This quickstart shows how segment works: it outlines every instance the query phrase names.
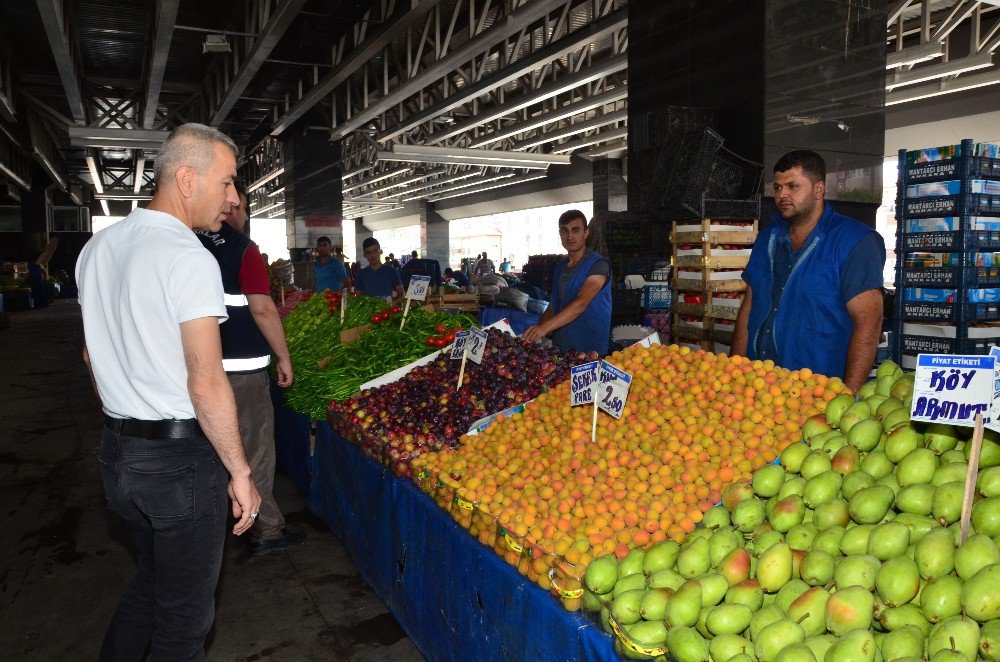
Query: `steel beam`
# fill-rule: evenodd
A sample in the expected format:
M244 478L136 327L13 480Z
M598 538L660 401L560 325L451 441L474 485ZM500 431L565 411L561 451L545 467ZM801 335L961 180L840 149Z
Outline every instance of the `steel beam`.
M419 18L431 10L438 0L410 0L404 10L387 18L371 35L344 57L324 79L314 86L282 116L275 122L270 135L278 136L314 106L325 98L339 85L350 78L355 71L366 64L403 32L407 29L411 21Z
M471 165L489 167L504 167L534 169L546 169L551 165L565 165L570 163L570 158L561 156L528 152L516 152L417 145L397 145L392 146L392 150L379 150L377 154L378 160L443 164L448 165Z
M911 65L937 58L942 57L944 53L944 43L935 41L904 48L904 49L887 54L886 59L886 69L891 69L907 65Z
M94 197L98 200L123 201L147 201L152 199L152 194L146 193L137 193L124 189L109 189L101 193L96 193Z
M146 129L152 129L156 119L156 114L171 42L180 0L157 0L157 7L146 82L146 89L141 126Z
M543 172L541 173L531 173L505 178L499 181L474 187L469 190L459 191L455 191L448 193L428 196L427 200L431 202L435 202L446 199L476 194L499 188L506 187L546 178L547 174Z
M169 134L169 131L142 130L136 129L84 127L69 127L68 132L71 146L75 147L124 148L136 148L157 152L159 147Z
M897 87L911 85L949 76L955 76L970 71L991 67L993 63L991 53L987 51L958 59L913 69L906 72L886 77L886 90L890 91Z
M331 139L339 139L366 124L390 108L419 92L455 69L487 51L505 38L517 34L520 30L528 28L533 23L543 18L550 12L566 4L567 0L535 0L519 7L506 16L504 20L499 21L470 39L434 64L413 76L334 128L331 133Z
M622 8L604 17L529 55L485 79L465 87L442 102L413 115L397 125L379 134L376 140L382 142L394 138L415 128L419 125L471 101L489 91L505 85L597 40L614 31L627 26L627 8Z
M212 126L219 126L235 105L301 9L307 0L283 0L271 14L267 22L254 41L252 49L226 89L212 114L210 122Z
M63 12L64 3L59 0L36 0L39 11L63 87L73 120L80 125L86 124L86 111L83 100L73 45L68 35Z
M519 141L511 148L516 150L533 148L551 142L556 142L564 138L628 119L628 111L623 109L602 115L589 120L570 125L558 130L550 132L543 132L534 137Z
M588 147L620 138L627 138L628 131L628 127L621 127L607 131L602 131L586 137L567 142L563 144L554 146L552 153L556 154L565 153L571 153L578 149Z
M938 83L886 93L885 105L888 106L952 93L991 85L1000 84L1000 72L989 71L983 73L958 77L954 79L942 81Z

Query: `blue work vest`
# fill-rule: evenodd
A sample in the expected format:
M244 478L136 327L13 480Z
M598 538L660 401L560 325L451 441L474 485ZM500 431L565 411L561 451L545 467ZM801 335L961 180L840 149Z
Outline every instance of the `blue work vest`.
M842 215L826 204L824 214L802 248L798 260L793 266L781 295L777 301L772 300L775 248L780 236L789 233L789 224L777 214L772 219L772 226L759 234L744 275L753 292L748 325L747 357L756 359L757 336L772 307L777 309L774 325L774 339L779 358L778 365L791 370L807 367L814 372L832 377L844 377L848 347L853 330L853 322L841 298L840 287L840 270L858 241L873 229L860 222Z
M561 349L585 352L597 352L601 357L608 353L610 338L611 312L611 279L610 274L604 286L593 299L585 311L572 322L557 330L557 343ZM567 288L568 301L562 302L559 293L561 274L568 264L568 257L558 263L555 269L550 309L554 315L558 313L567 305L576 299L594 263L606 259L596 252L592 252L582 260Z

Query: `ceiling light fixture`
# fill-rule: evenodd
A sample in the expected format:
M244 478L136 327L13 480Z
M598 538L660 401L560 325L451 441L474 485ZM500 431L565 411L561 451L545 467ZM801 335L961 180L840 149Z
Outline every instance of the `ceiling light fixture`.
M571 161L570 157L535 153L476 149L393 144L389 150L379 150L377 154L378 160L430 163L450 165L473 165L489 167L503 167L533 169L546 169L551 165L568 165Z
M434 202L446 199L485 192L493 189L515 185L546 178L547 173L527 173L527 174L506 178L502 181L481 186L477 186L469 190L438 195L428 198L429 202Z
M232 49L227 37L225 34L208 34L204 36L203 47L203 54L214 53L231 53Z
M376 174L368 179L354 183L341 189L342 195L370 185L400 175L412 172L413 168L409 166L403 166Z
M946 62L937 63L909 71L892 75L886 77L886 90L890 91L897 87L925 82L948 76L954 76L959 74L992 66L992 55L989 51Z
M628 134L628 127L620 127L612 130L598 132L592 135L566 142L560 145L555 145L551 153L571 153L577 150L620 138L625 138Z
M94 157L88 153L85 158L89 172L91 176L94 189L99 194L104 192L103 184L98 171Z
M945 80L934 84L894 91L886 94L885 105L888 106L967 90L996 84L1000 84L1000 72L990 71L968 76L963 76L950 80Z
M449 186L419 195L412 195L401 197L401 201L406 202L415 200L432 199L436 196L473 187L485 183L513 177L515 173L508 172L494 175L483 176L478 179L460 184Z

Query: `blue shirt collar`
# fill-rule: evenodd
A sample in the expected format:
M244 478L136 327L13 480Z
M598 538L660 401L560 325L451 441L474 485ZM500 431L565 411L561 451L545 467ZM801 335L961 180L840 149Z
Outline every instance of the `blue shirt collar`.
M803 246L807 245L812 238L816 236L824 236L826 227L836 212L830 204L824 201L824 212L816 226L803 243ZM786 220L781 217L780 213L775 213L771 218L772 222L778 230L778 241L784 245L791 249L790 236L790 225Z

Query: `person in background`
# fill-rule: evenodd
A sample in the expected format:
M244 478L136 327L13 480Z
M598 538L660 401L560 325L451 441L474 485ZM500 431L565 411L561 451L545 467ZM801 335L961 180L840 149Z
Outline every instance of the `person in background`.
M391 267L396 271L400 270L400 265L399 261L395 258L393 253L390 253L385 261L385 264Z
M223 357L222 362L235 396L241 435L256 487L261 497L260 515L251 533L251 554L260 555L293 548L307 538L304 532L291 533L285 529L285 520L273 496L273 483L276 465L274 438L274 416L267 371L272 350L277 360L276 370L278 387L287 388L293 381L293 370L282 324L270 292L270 284L259 249L243 232L249 217L247 195L241 184L236 182L239 205L233 205L225 214L225 220L218 231L202 230L197 231L200 240L218 262L222 276L228 320L220 326Z
M354 278L349 268L349 261L347 257L343 252L343 247L338 245L333 247L334 257L342 263L348 282L344 289L348 289L352 286Z
M474 262L472 258L463 258L461 265L461 271L471 283L472 275L474 266L477 261L478 263L479 256L477 255Z
M351 263L350 272L351 277L352 281L356 281L359 272L361 268L359 263L355 261Z
M390 302L399 300L404 296L404 292L398 271L387 264L383 264L381 257L382 252L378 241L372 237L365 239L362 246L364 255L370 265L360 270L356 282L355 288L358 293L370 296L382 298Z
M496 267L492 260L489 259L486 252L483 252L475 267L474 274L477 278L490 274L496 273Z
M228 318L219 266L191 230L219 230L225 211L240 202L233 184L236 177L236 144L216 129L198 124L185 124L173 130L160 147L154 165L155 194L147 207L136 208L123 220L94 235L84 247L75 266L84 326L84 356L105 415L98 458L108 506L125 521L137 546L138 569L120 601L101 647L100 660L157 660L204 660L204 641L214 621L214 597L222 559L227 521L227 500L231 500L237 536L248 531L258 516L260 498L244 451L233 392L223 368L219 324Z
M562 349L596 353L602 356L608 353L611 323L611 273L609 260L585 246L589 234L586 216L579 210L569 210L560 216L558 223L561 243L569 255L556 265L549 307L541 317L539 324L528 328L522 336L527 342L534 342L553 333L553 342Z
M351 287L351 281L347 274L343 262L332 254L332 244L328 237L323 236L317 239L316 247L317 257L313 265L313 272L315 284L314 289L318 294L326 290L339 291Z
M467 276L461 271L455 271L449 267L445 269L444 275L446 279L451 280L455 285L464 289L467 289L471 287L471 282Z
M855 392L864 384L875 361L883 316L882 273L886 255L884 241L871 227L836 212L824 199L826 170L822 157L813 151L797 150L783 155L774 166L774 199L778 209L769 228L759 234L743 277L748 285L736 320L731 353L752 359L767 360L790 370L805 368L830 377L841 377L849 388Z
M506 258L504 258L500 265L499 269L501 273L505 276L509 275L511 271L511 265L510 261Z

